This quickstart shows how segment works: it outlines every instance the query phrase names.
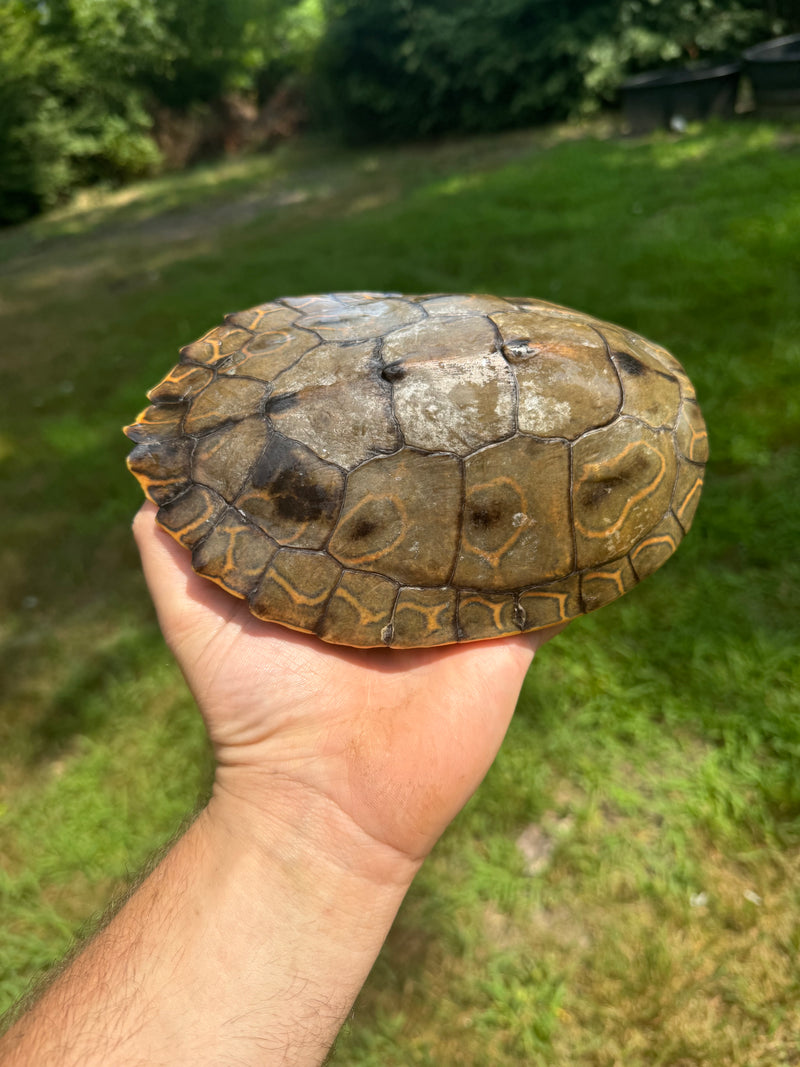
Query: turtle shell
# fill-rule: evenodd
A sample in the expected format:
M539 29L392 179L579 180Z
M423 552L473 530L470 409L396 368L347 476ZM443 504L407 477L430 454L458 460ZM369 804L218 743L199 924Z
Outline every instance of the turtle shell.
M677 360L661 347L616 326L554 304L530 299L364 292L279 299L226 317L223 323L180 351L180 363L148 394L151 404L125 432L136 443L127 464L159 511L157 522L192 552L193 569L247 602L254 615L346 646L407 648L492 638L551 626L602 606L625 593L669 558L690 526L700 495L707 452L707 434L692 386Z

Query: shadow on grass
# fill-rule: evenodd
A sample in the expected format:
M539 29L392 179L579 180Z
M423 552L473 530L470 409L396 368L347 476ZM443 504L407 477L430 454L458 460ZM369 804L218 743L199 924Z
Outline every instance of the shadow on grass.
M30 737L30 757L32 761L51 760L68 747L75 735L90 737L107 726L109 717L136 714L137 708L130 706L111 706L108 696L110 680L121 687L134 682L152 669L152 662L164 659L163 640L156 626L151 626L118 633L79 658L51 695Z

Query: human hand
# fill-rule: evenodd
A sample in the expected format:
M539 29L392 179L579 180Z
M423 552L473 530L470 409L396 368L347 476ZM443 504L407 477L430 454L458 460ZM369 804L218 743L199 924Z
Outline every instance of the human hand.
M132 1063L190 1063L205 1067L222 1062L319 1067L366 977L416 870L446 825L476 788L500 746L533 653L553 631L467 645L405 652L338 648L251 617L246 605L192 572L189 555L153 524L154 507L146 504L135 520L135 533L161 626L204 715L217 760L214 796L115 917L0 1040L0 1058L11 1067L45 1062L64 1067L120 1067Z
M382 649L360 650L325 644L314 638L253 618L244 600L238 600L192 571L189 554L154 524L155 507L145 503L134 522L134 531L161 627L204 717L217 759L216 792L258 812L274 806L276 781L287 791L320 801L369 838L419 863L480 782L494 758L511 719L522 682L535 650L562 627L491 641L405 651Z

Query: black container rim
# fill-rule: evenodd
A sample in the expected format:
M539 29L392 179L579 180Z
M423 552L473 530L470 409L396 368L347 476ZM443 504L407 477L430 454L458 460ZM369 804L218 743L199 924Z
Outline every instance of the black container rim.
M741 66L737 61L720 65L701 67L666 69L644 72L625 80L621 85L621 89L659 87L736 75L741 74Z
M743 52L744 59L749 62L770 63L795 62L800 58L800 50L796 56L769 55L774 50L779 51L789 45L797 44L800 49L800 32L771 39L750 47Z

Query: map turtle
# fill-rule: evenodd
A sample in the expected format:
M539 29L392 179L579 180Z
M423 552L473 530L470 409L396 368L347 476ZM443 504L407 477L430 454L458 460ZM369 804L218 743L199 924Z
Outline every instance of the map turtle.
M127 464L158 511L157 522L191 552L194 570L246 601L255 616L347 646L412 648L499 637L559 624L615 600L664 563L688 531L698 504L708 451L706 430L693 387L678 361L662 347L615 325L546 301L474 295L349 292L277 299L233 314L180 352L180 361L148 395L150 404L124 432L135 444Z

